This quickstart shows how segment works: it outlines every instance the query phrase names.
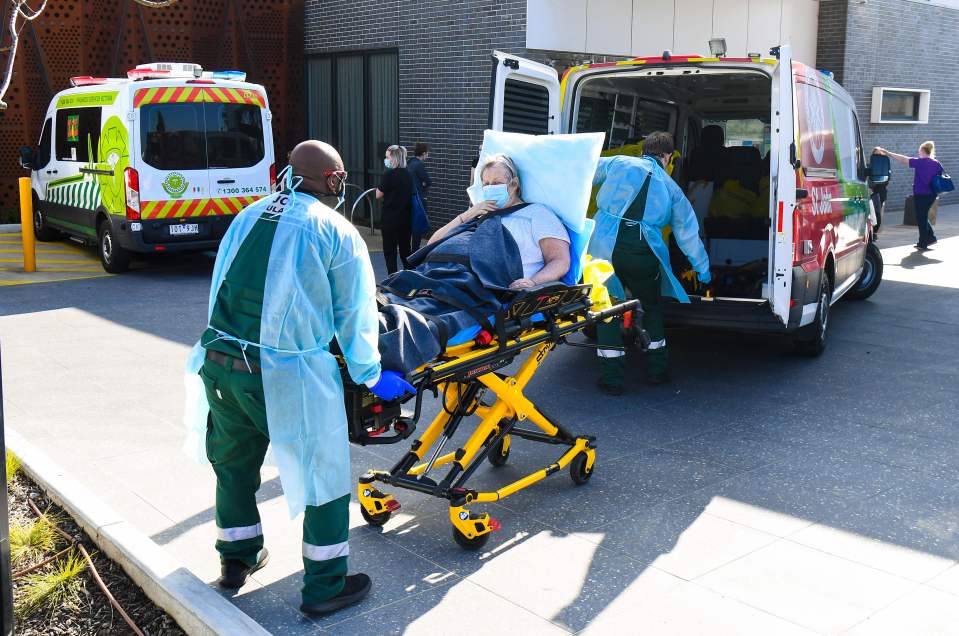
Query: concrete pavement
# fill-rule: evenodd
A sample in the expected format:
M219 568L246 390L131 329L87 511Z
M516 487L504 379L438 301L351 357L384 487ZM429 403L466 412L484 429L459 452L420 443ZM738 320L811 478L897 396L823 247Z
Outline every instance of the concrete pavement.
M371 634L445 632L550 634L805 633L953 633L959 617L959 498L954 487L959 461L959 370L959 209L944 208L939 214L939 245L922 255L913 251L915 228L884 227L885 280L872 300L838 304L831 316L831 343L820 359L795 358L780 338L685 330L668 333L675 383L655 389L644 387L641 360L630 361L635 377L623 398L601 398L592 386L595 364L591 351L566 347L555 352L534 381L529 394L570 427L598 436L597 472L589 484L577 489L563 473L486 509L504 525L481 553L464 553L454 545L442 502L398 492L403 507L382 530L365 527L355 503L351 506L351 568L373 575L375 589L366 603L322 620L307 620L296 613L301 568L299 523L288 519L274 470L267 468L259 497L272 562L232 600L269 630L279 634ZM117 277L9 288L0 293L0 323L7 422L206 580L215 580L212 470L188 462L179 452L183 359L203 328L210 261L199 256L182 265L141 270ZM505 468L480 470L475 485L501 483L553 460L556 449L519 443ZM390 467L403 448L352 449L353 472Z

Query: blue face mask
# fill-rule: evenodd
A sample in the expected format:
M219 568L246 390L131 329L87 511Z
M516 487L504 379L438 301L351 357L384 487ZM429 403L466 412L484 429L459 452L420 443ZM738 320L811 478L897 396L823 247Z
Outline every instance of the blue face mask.
M508 187L506 184L496 184L494 185L487 185L483 186L483 196L484 200L494 201L498 209L504 207L510 198Z
M390 169L393 167L389 158L384 158L384 161L383 161L385 168Z

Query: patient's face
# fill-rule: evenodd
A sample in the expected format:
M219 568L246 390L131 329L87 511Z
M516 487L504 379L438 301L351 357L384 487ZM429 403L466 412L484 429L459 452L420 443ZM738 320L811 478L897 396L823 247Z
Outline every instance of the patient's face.
M511 197L515 196L518 190L518 180L511 179L509 171L504 167L500 165L493 165L486 169L481 176L483 186L506 184Z

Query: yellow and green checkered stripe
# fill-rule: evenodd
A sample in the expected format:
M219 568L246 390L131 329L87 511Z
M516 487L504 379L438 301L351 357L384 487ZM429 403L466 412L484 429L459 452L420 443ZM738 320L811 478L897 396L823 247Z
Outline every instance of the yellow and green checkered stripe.
M79 180L73 181L63 180L59 183L55 182L48 185L45 201L52 203L93 210L100 206L102 199L100 187L96 181L90 180Z

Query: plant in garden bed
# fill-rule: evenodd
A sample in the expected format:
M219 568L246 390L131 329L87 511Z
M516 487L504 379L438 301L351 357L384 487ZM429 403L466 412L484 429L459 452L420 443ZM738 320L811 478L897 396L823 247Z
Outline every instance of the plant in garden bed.
M65 608L78 606L84 586L78 575L86 570L87 565L81 556L72 552L67 558L58 560L49 571L26 575L25 582L16 599L16 610L19 616L27 616L41 609Z

